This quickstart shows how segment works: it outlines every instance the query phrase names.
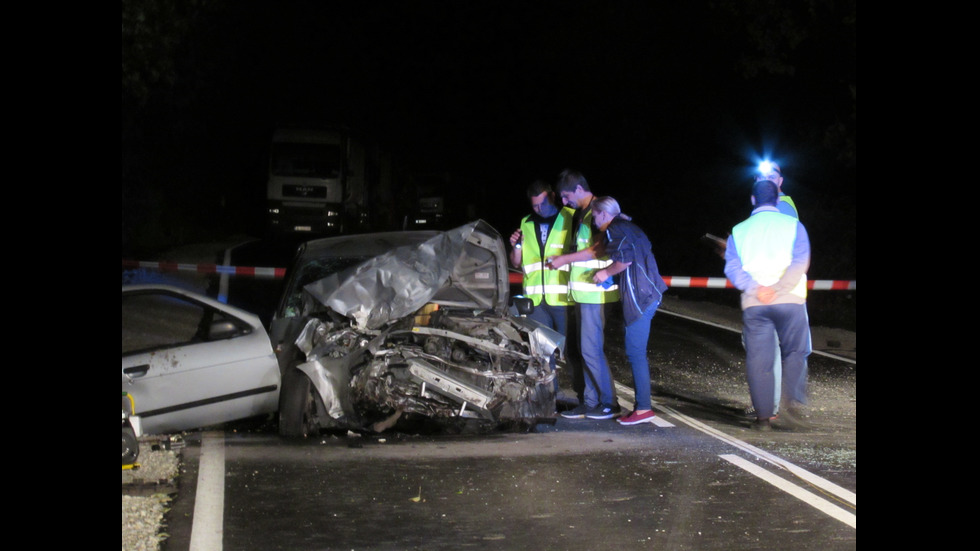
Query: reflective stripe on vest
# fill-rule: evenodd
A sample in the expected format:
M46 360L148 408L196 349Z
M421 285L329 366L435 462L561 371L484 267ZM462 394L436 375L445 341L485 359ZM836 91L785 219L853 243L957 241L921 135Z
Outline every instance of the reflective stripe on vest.
M573 210L566 208L562 208L548 232L544 254L540 251L536 225L529 215L522 220L521 227L524 236L522 248L522 267L524 274L524 295L530 298L535 306L540 305L542 298L548 305L565 306L572 304L568 297L569 293L568 284L570 270L567 266L557 269L549 269L544 266L544 260L549 257L568 253L570 248L569 236L572 220Z
M611 265L613 261L606 257L571 263L571 272L569 282L570 292L575 302L590 304L599 304L619 301L620 293L617 285L613 285L606 289L594 283L593 278L595 272ZM576 250L579 251L592 246L592 230L591 226L592 212L590 208L585 214L576 234Z
M743 270L761 285L771 286L777 283L791 263L797 231L798 220L788 215L771 211L760 211L733 228L732 235ZM806 299L806 276L804 273L790 293Z

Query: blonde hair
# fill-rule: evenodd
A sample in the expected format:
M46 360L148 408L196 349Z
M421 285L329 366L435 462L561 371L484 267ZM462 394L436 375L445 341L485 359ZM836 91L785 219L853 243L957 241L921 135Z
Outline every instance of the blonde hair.
M592 207L593 211L603 212L611 215L615 218L619 218L628 221L633 219L629 216L622 213L620 206L617 200L610 196L605 196L597 199L593 202Z

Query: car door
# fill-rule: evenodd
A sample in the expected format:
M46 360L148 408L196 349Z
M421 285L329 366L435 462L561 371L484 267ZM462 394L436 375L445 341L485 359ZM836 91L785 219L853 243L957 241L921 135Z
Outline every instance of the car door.
M198 297L172 289L142 289L122 293L122 390L132 395L146 433L176 432L274 412L277 408L280 378L279 369L266 332L257 317L202 296Z

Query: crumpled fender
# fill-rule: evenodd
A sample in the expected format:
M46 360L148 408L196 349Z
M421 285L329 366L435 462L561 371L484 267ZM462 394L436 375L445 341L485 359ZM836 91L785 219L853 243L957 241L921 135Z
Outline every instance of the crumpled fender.
M332 359L328 358L309 361L296 365L296 369L304 373L310 380L321 399L327 413L335 420L341 420L350 410L347 390L350 379L347 359Z

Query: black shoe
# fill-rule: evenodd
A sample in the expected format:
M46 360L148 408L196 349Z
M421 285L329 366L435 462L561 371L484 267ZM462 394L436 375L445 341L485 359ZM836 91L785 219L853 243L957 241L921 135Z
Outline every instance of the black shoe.
M748 419L753 421L757 418L757 414L755 408L749 408L745 410L745 417ZM774 421L778 419L778 413L774 413L769 419L770 421Z
M752 430L761 431L771 431L772 429L771 423L769 419L756 419L751 426Z
M599 420L612 419L615 415L612 408L608 406L603 406L601 405L591 409L584 415L590 419L595 419Z
M591 410L585 404L581 404L573 409L561 412L560 415L565 418L574 419L584 419L587 412Z
M781 408L779 419L780 425L792 429L806 429L810 427L808 416L796 403L792 404L784 404Z

